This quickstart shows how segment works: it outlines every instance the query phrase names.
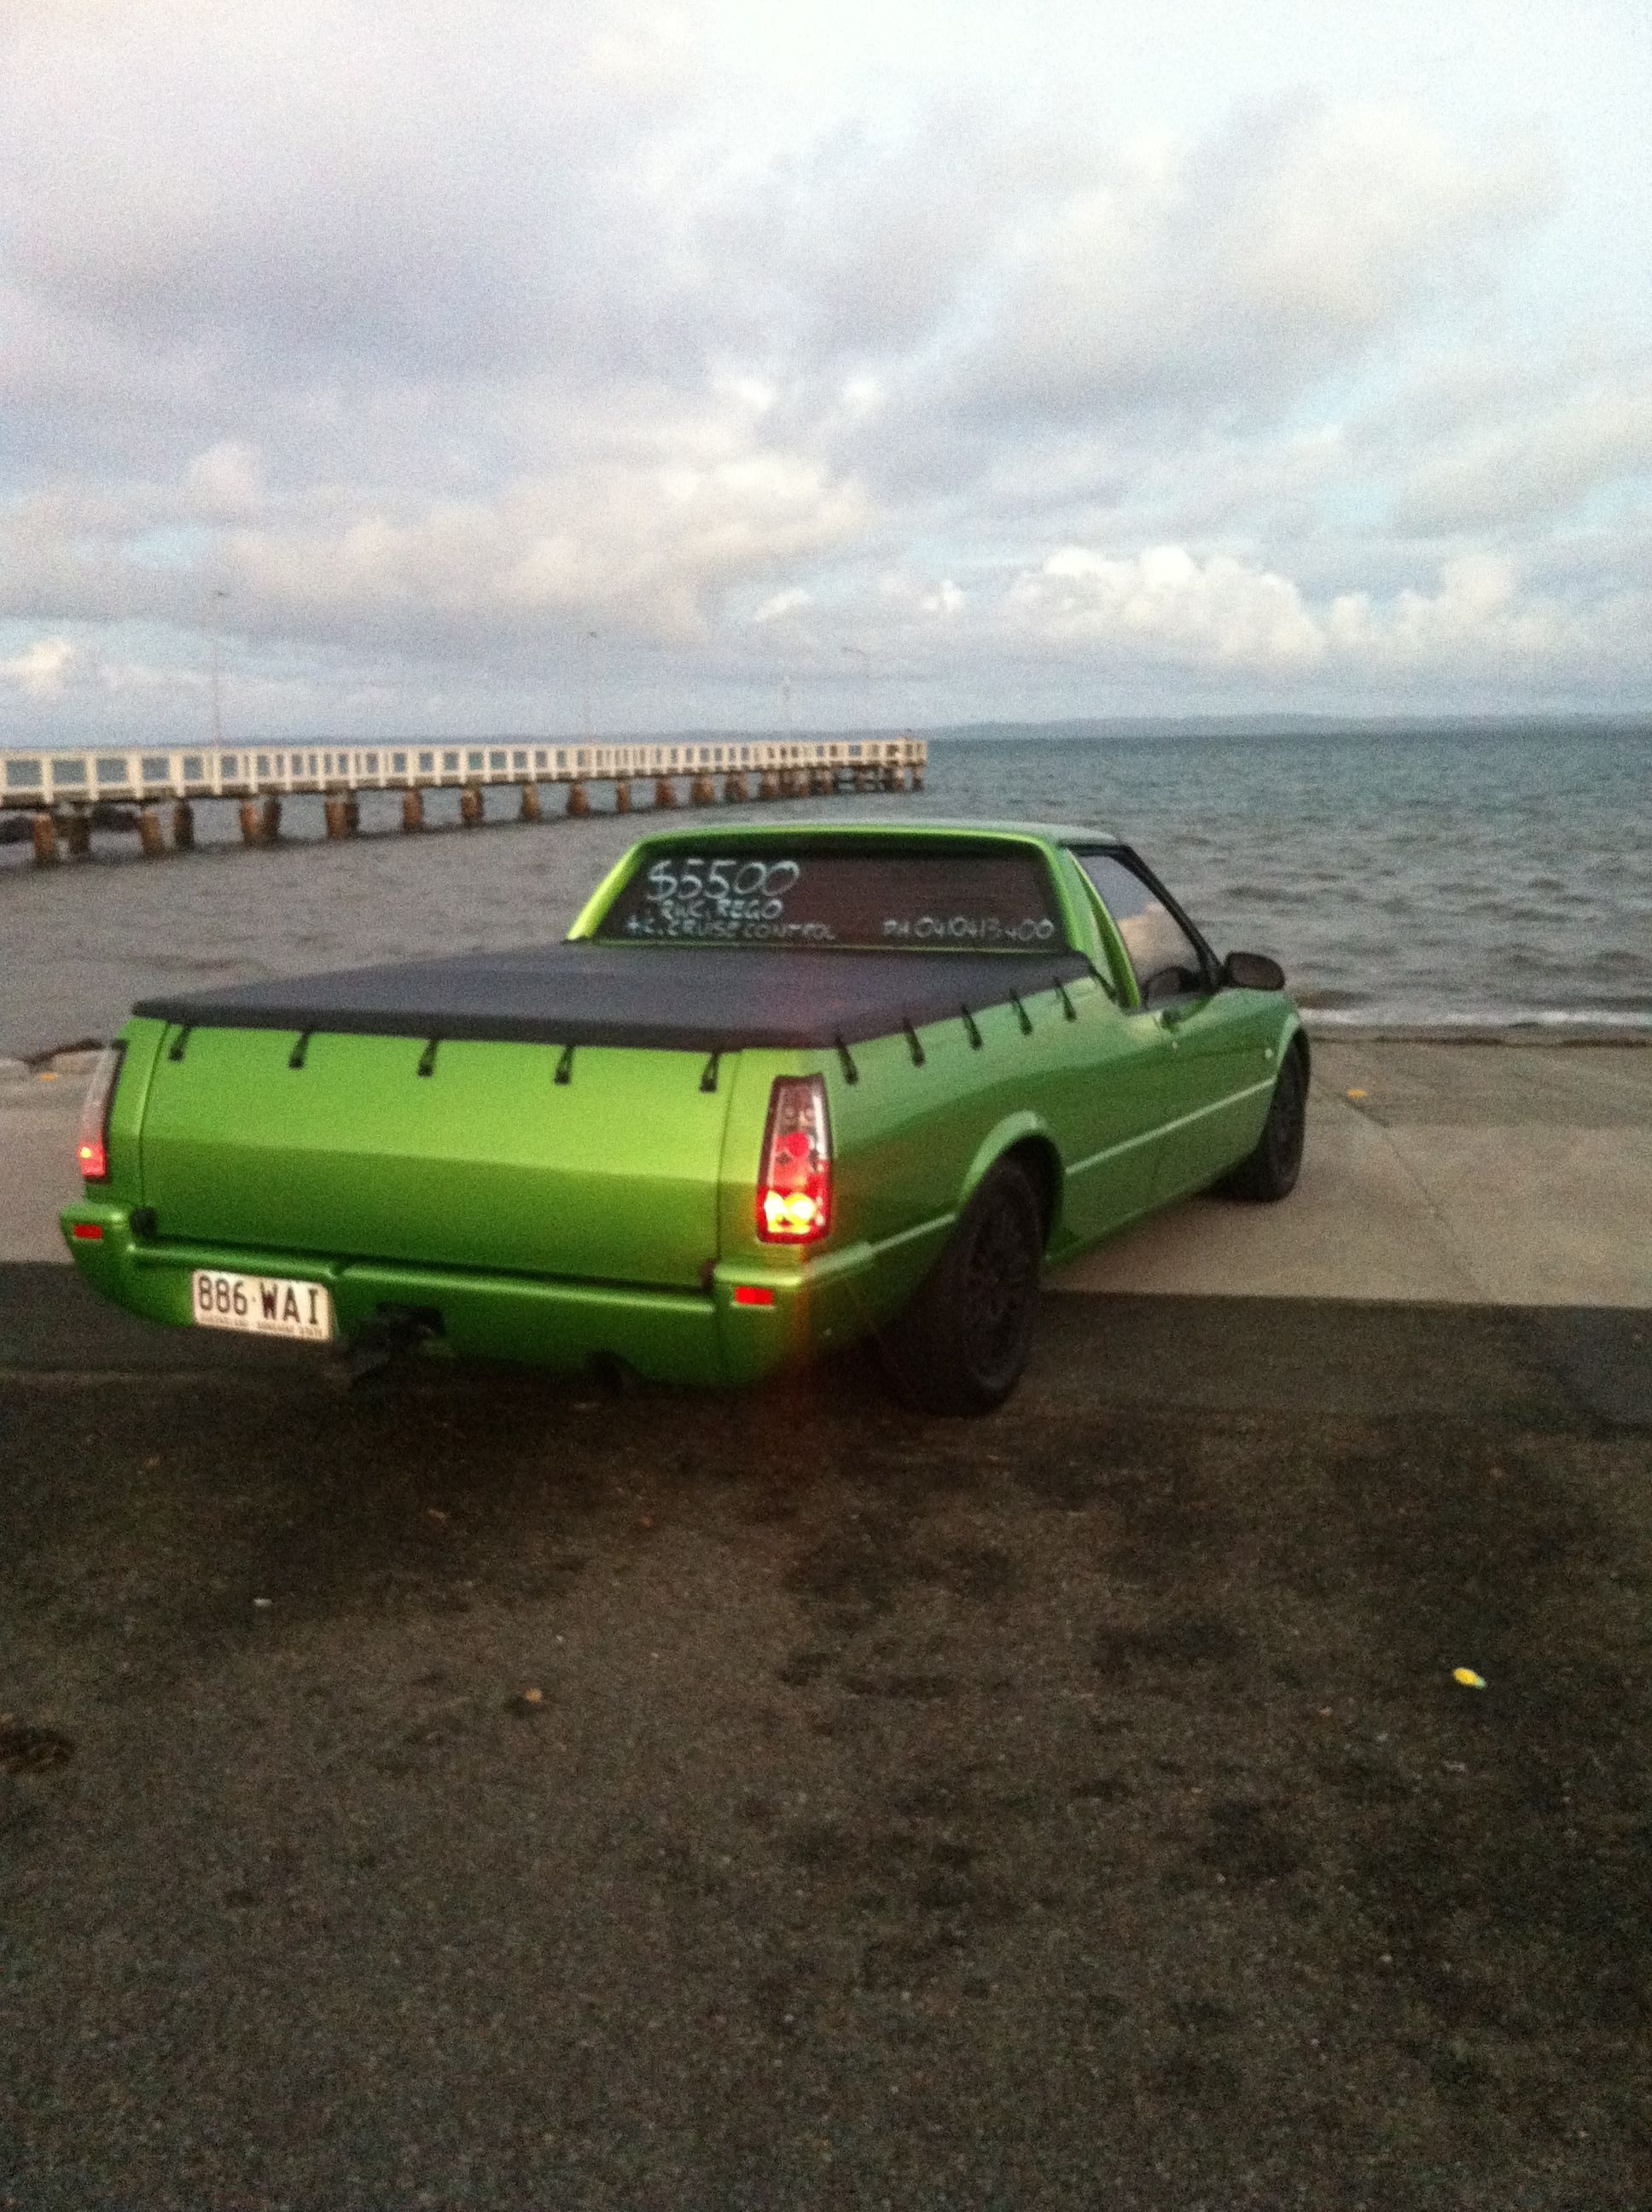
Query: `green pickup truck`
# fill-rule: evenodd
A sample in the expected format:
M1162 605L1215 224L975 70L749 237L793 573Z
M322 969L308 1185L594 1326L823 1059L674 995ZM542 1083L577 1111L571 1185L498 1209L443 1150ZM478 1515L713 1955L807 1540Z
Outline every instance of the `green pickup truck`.
M1295 1183L1303 1146L1309 1048L1277 964L1254 953L1221 959L1127 845L1084 828L904 822L899 824L695 826L644 838L612 869L562 943L142 1000L94 1082L79 1141L85 1196L62 1217L72 1256L100 1292L158 1322L350 1344L361 1358L400 1344L576 1369L613 1362L661 1381L732 1385L870 1335L906 1396L935 1412L987 1412L1009 1395L1025 1364L1042 1269L1157 1208L1215 1183L1248 1199L1282 1198Z

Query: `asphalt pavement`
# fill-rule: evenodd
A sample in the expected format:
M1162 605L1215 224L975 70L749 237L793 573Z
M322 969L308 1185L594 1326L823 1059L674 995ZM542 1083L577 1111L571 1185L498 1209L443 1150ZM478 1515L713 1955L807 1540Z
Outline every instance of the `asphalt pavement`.
M1644 2207L1649 2140L1648 1603L1652 1584L1652 1317L1643 1310L1153 1296L1051 1296L1028 1384L993 1420L941 1425L894 1411L853 1364L748 1396L609 1395L519 1373L422 1365L348 1394L320 1352L149 1328L95 1308L70 1270L0 1268L0 2205L13 2212L591 2207L1495 2208L1497 2212Z
M1345 1042L1321 1048L1309 1178L1285 1207L1186 1206L1056 1279L1023 1389L989 1421L938 1424L894 1409L860 1361L746 1395L623 1395L513 1371L421 1363L350 1391L325 1352L149 1326L93 1302L52 1229L77 1082L12 1081L1 1098L0 1601L0 2212L380 2212L380 2208L1104 2208L1109 2212L1643 2212L1652 2197L1652 1841L1644 1780L1652 1636L1652 1330L1643 1204L1652 1051L1463 1051Z

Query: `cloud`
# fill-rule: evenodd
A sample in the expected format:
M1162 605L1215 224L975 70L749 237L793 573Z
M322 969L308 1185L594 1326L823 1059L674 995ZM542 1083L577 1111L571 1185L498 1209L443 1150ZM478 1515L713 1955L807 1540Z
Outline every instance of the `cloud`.
M222 547L223 570L234 599L282 631L343 639L374 635L483 648L543 635L548 617L570 628L592 618L637 639L690 642L704 635L724 592L827 550L852 535L863 517L864 500L855 485L833 483L817 463L782 453L754 451L710 461L591 467L570 477L525 477L505 487L495 499L434 503L405 520L368 508L324 522L231 533Z
M0 106L0 179L15 210L13 266L41 311L76 327L116 325L152 350L210 356L216 374L268 386L314 374L492 373L555 353L600 365L651 335L657 353L671 344L671 197L646 158L682 106L684 81L616 64L621 45L646 43L650 11L636 7L414 6L386 11L359 4L218 7L137 0L65 37L46 15L13 35L12 98Z
M1193 661L1293 667L1321 657L1327 647L1323 630L1309 613L1295 585L1285 577L1221 554L1200 561L1182 546L1163 545L1123 558L1077 547L1065 548L1011 586L1007 604L1013 619L1053 647L1117 647L1155 656L1167 654Z
M1551 173L1534 149L1515 143L1491 161L1469 157L1413 114L1389 106L1339 106L1303 93L1244 111L1206 139L1119 149L1098 161L1087 188L1061 195L1017 235L977 333L963 351L952 380L959 404L977 409L1021 406L1061 416L1102 408L1176 414L1216 407L1227 415L1266 412L1290 400L1328 368L1359 361L1374 343L1418 313L1489 283L1499 241L1545 211L1553 190Z
M1394 507L1396 528L1413 533L1441 535L1520 525L1571 511L1600 487L1629 477L1652 476L1652 380L1636 386L1584 392L1534 417L1479 427L1448 454L1417 470L1400 486Z
M76 650L70 640L58 636L39 640L6 660L0 660L0 678L13 684L36 701L53 701L62 694Z
M194 458L185 473L184 487L189 506L202 521L244 521L258 514L264 503L264 492L262 459L258 447L243 441L223 441Z
M595 431L559 470L514 476L483 495L437 498L343 483L314 483L270 495L256 448L232 441L195 457L179 482L128 485L118 494L74 485L17 501L0 514L0 619L57 607L88 621L146 617L193 627L204 622L208 592L228 591L224 621L239 632L334 647L392 645L416 653L501 651L597 620L621 636L683 642L701 638L727 594L837 549L865 526L866 494L810 456L774 447L756 434L751 394L737 392L628 433ZM196 556L192 534L214 523L210 569Z
M1585 611L1548 593L1524 592L1514 564L1493 555L1461 556L1442 564L1433 589L1410 585L1384 597L1356 589L1311 599L1291 578L1228 554L1199 556L1181 545L1161 545L1129 556L1071 546L1007 583L999 605L1000 629L1051 652L1106 659L1111 666L1180 668L1201 678L1242 669L1313 682L1344 678L1360 687L1392 682L1533 684L1583 680L1594 656L1613 667L1652 668L1652 589L1619 592Z
M1553 600L1521 601L1513 564L1493 555L1475 555L1449 561L1441 568L1439 588L1432 594L1408 587L1385 604L1360 591L1339 595L1333 601L1323 625L1332 647L1370 668L1401 663L1444 666L1552 660L1577 636L1579 623Z
M766 623L798 612L813 604L813 593L799 587L793 586L775 593L763 600L754 611L750 619L756 624Z
M939 40L929 9L861 0L774 10L657 0L15 0L0 36L0 620L76 641L61 691L9 684L26 715L86 701L187 700L215 609L243 690L276 718L326 713L561 713L556 664L588 629L601 631L615 711L764 712L779 679L811 669L836 712L847 643L1015 696L1032 654L1072 672L1099 653L1272 697L1296 684L1418 684L1457 652L1496 684L1583 666L1580 637L1613 657L1588 682L1643 682L1628 630L1651 434L1643 347L1588 332L1535 341L1521 309L1552 214L1576 182L1518 106L1436 100L1372 30L1365 69L1342 70L1323 36L1312 69L1234 59L1285 21L1274 0L1237 41L1226 9L1196 7L1198 67L1155 21L1101 27L1093 8L972 0ZM1478 556L1510 563L1499 601Z

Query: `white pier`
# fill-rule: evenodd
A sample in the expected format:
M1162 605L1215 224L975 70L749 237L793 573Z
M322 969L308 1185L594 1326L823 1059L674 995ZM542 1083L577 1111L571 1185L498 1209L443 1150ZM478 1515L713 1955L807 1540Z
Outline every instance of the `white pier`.
M0 808L33 813L35 860L44 865L88 853L99 809L116 805L137 808L143 850L159 854L167 844L160 808L170 805L173 846L185 850L194 842L193 805L209 799L240 801L241 834L249 846L273 843L280 837L282 799L299 793L322 797L328 837L356 835L358 795L364 791L400 792L404 831L422 830L426 791L458 790L462 823L476 826L486 818L484 793L500 786L519 791L521 818L541 819L543 787L562 787L568 815L588 814L592 782L612 783L616 811L631 811L634 783L649 783L654 807L678 806L684 784L689 804L787 799L848 791L921 789L928 756L926 739L902 735L859 738L550 744L519 738L349 746L319 745L0 750Z

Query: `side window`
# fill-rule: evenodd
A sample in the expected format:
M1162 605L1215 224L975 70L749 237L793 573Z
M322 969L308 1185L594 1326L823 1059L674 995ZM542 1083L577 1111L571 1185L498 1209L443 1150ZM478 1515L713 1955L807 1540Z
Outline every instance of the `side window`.
M1074 855L1102 899L1124 944L1144 1003L1156 1003L1168 998L1201 992L1208 987L1199 948L1157 893L1124 862L1111 854L1091 852Z

